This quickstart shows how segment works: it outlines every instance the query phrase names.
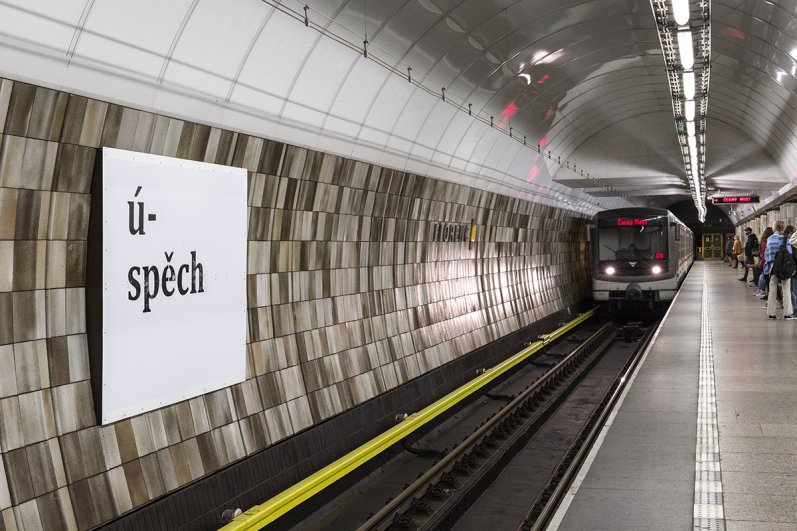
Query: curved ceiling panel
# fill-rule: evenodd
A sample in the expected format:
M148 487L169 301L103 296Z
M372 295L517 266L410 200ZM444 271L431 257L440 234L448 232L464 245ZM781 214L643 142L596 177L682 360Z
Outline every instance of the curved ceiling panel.
M664 204L672 194L689 194L673 122L671 97L655 21L648 0L309 0L309 28L302 23L305 3L294 0L143 0L134 4L117 0L5 0L0 3L0 71L4 75L120 103L234 129L397 168L585 211L628 204L602 185L633 197L639 204ZM712 79L709 96L707 184L725 191L776 192L797 175L797 0L712 0ZM368 57L361 50L367 37Z

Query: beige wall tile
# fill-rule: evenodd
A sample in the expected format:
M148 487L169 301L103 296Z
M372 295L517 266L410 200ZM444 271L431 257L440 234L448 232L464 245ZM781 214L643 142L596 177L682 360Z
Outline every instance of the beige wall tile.
M13 286L14 254L15 242L10 240L6 241L0 240L0 292L10 292Z
M134 460L122 466L124 470L131 501L133 507L139 506L149 501L145 481L139 460Z
M97 522L104 522L114 517L119 514L119 510L116 505L115 498L112 490L110 476L107 472L88 479L89 491L89 496L88 498L93 506Z
M67 334L81 334L86 332L85 311L85 292L84 288L74 288L66 290L67 326Z
M24 448L20 448L15 450L2 454L2 460L7 476L11 501L13 505L19 505L28 501L35 497L27 454Z
M115 426L113 425L99 427L100 442L103 450L103 455L106 469L110 469L121 465L122 463L117 440Z
M138 456L143 456L153 452L156 450L149 421L149 416L145 414L130 419L135 441Z
M2 418L2 423L0 423L0 451L7 452L22 447L24 444L22 422L20 414L19 400L17 396L13 396L5 399L0 400L0 418Z
M76 518L71 501L69 492L67 488L62 488L57 491L57 494L60 506L63 512L63 516L66 526L67 531L78 531L77 519Z
M8 112L11 95L14 82L3 78L0 82L0 134L5 132L5 124Z
M8 481L6 476L5 467L0 467L0 511L4 510L12 506L8 484Z
M38 353L37 342L32 341L28 342L16 343L14 346L14 352L17 383L17 388L19 393L26 393L38 390L42 388L41 374L39 364L39 357Z
M0 346L0 398L3 398L18 394L17 388L16 371L14 351L14 345L10 344Z
M163 417L160 410L156 410L147 414L149 418L150 427L152 431L153 442L157 450L160 450L167 447L169 443L168 442L166 431L164 426Z
M13 85L8 107L6 118L5 129L6 133L22 136L26 136L36 92L36 86L16 81Z
M16 521L16 517L12 508L9 508L0 512L0 518L3 522L5 526L6 531L19 531Z
M18 506L19 519L22 525L20 527L26 531L45 531L43 527L40 515L40 510L37 503L37 500L31 500Z
M108 104L97 100L90 99L87 103L85 116L82 125L79 141L80 146L87 146L97 148L99 145Z
M57 433L63 435L77 430L77 413L75 407L76 402L74 385L62 385L52 389L51 393L52 397L54 413L54 417Z
M161 472L158 458L156 454L150 454L140 458L140 464L148 498L153 499L166 493L166 489L164 483Z
M7 133L2 136L2 143L0 146L0 187L19 188L22 181L22 168L24 157L26 138L11 135Z
M9 240L14 238L18 195L18 190L9 188L0 188L0 240Z
M125 474L123 467L118 467L108 471L108 477L114 501L119 512L122 513L130 510L133 506Z
M172 458L171 448L164 448L166 449L159 450L156 455L166 491L168 492L178 488L180 484L177 478L176 472Z
M206 404L202 397L198 397L190 400L189 402L194 428L197 434L205 433L211 429L209 417L207 411Z
M185 450L182 443L179 443L169 448L176 478L179 485L183 485L187 483L192 479Z
M184 442L182 446L186 457L190 474L192 479L196 479L200 477L205 473L196 439L195 437Z

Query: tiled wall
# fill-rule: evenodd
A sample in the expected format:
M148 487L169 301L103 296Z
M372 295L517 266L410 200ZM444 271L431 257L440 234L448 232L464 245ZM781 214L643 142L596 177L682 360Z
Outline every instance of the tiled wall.
M173 119L9 80L0 81L0 454L0 531L89 529L375 396L587 297L590 287L584 220L566 211L194 123ZM89 375L85 314L86 246L94 159L102 146L244 167L249 170L248 329L248 378L244 383L105 427L96 426ZM444 221L468 224L476 218L478 242L470 252L467 243L431 242L431 223Z

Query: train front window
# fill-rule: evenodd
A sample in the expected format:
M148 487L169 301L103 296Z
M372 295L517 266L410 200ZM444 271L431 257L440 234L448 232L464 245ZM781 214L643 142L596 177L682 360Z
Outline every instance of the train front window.
M627 261L662 260L668 258L667 239L667 216L656 216L658 217L645 218L623 217L601 220L599 224L599 260L604 261Z

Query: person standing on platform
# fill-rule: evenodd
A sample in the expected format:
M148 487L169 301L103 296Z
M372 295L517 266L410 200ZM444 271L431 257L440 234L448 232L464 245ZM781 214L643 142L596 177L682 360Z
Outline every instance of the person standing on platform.
M784 236L786 225L781 219L775 223L774 228L775 233L768 238L765 253L766 262L764 268L764 273L770 276L767 306L768 319L776 320L776 304L778 283L779 279L776 275L772 274L772 265L777 253L785 243L786 248L789 253L792 253L792 248L788 241ZM793 310L791 306L790 287L790 279L783 280L784 286L784 292L789 294L784 300L784 313L787 319L792 319Z
M797 282L793 281L791 283L791 293L793 316L797 318ZM789 243L792 247L793 252L797 244L797 231L794 231L789 240Z
M731 257L733 253L734 238L730 237L727 242L725 250L727 259L728 259L729 267L732 267L732 261Z
M734 242L732 252L731 263L731 267L738 268L739 258L740 254L742 253L742 249L739 237L734 234Z
M744 233L746 236L746 241L744 249L744 276L738 280L746 282L748 278L748 274L755 264L754 256L758 251L758 241L756 236L750 227L744 228Z
M764 231L761 238L759 258L757 284L759 289L753 295L762 298L766 295L769 280L767 275L762 271L764 270L766 261L765 256L765 252L768 238L773 234L773 230L771 227L767 227Z

